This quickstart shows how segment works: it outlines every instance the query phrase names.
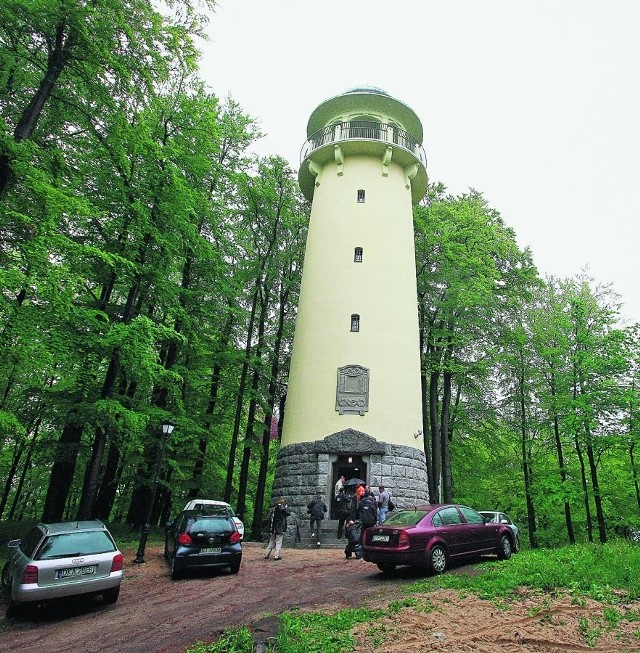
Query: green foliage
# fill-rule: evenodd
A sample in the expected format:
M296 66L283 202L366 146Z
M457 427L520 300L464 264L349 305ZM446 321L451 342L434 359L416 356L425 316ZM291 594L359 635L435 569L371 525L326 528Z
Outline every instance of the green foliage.
M276 650L280 653L339 653L349 650L357 643L350 633L350 629L356 624L370 622L382 615L384 611L365 608L341 610L334 615L324 615L292 612L283 614L281 630L276 639Z
M634 600L640 597L640 546L623 541L603 545L589 544L549 549L526 550L514 556L508 561L483 563L477 567L483 572L477 575L462 575L444 574L421 581L411 586L411 591L426 591L436 588L449 588L471 591L485 599L503 599L516 594L519 587L525 587L544 592L553 592L557 590L569 590L575 597L588 596L597 600L615 603L627 599Z
M185 649L185 653L250 653L254 650L252 634L248 628L242 627L243 628L225 630L219 639L215 642L207 644L199 642Z

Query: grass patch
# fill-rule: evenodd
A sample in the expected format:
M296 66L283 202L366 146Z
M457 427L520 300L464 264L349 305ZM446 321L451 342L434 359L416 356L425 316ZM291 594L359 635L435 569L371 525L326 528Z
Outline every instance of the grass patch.
M368 608L341 610L334 615L323 615L292 612L283 614L281 618L282 627L275 643L275 650L279 653L337 653L350 650L356 645L356 640L351 634L351 629L354 625L365 622L373 622L385 613L380 610L372 610ZM378 637L383 635L379 632Z
M231 630L225 630L220 638L215 642L207 644L201 642L197 642L185 650L185 653L252 653L253 649L253 638L250 630L245 627Z
M483 599L493 600L511 597L520 586L553 594L558 589L568 589L575 597L586 596L602 602L616 602L623 598L634 600L640 596L640 547L624 541L617 541L606 545L590 544L563 547L558 549L526 550L507 561L482 563L476 567L483 573L474 575L448 574L427 578L411 585L410 591L423 592L441 588L447 588L471 592Z

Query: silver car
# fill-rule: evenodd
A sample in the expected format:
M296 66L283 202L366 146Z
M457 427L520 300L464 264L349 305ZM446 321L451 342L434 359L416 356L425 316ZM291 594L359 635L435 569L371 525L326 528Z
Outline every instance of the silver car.
M2 584L9 593L7 616L12 616L22 606L44 602L55 599L101 594L105 604L113 603L118 599L123 573L123 556L105 525L98 520L45 524L41 523L32 528L22 540L17 539L9 542L10 558L2 570Z
M519 552L520 546L519 529L517 527L506 513L498 511L486 511L480 510L479 513L484 517L486 522L491 523L500 523L507 524L511 529L514 535L514 553Z

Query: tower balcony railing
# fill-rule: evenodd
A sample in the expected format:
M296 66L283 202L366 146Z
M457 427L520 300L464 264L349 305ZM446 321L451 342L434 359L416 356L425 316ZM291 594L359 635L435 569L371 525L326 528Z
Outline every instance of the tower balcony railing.
M400 147L412 153L426 167L426 155L422 146L415 137L394 125L370 121L348 121L329 125L314 133L303 145L300 156L301 163L315 150L328 144L349 140L369 140L386 142Z

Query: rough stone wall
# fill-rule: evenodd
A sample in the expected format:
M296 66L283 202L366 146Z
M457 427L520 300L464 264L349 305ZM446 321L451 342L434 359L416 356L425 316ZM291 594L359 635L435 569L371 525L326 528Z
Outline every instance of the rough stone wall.
M350 429L331 435L321 441L295 444L281 448L278 454L272 496L274 502L281 497L286 499L290 508L303 521L308 518L306 505L315 495L320 494L329 508L333 489L332 460L340 454L361 455L367 458L369 485L377 496L377 487L382 484L390 492L394 502L399 508L429 502L425 453L417 448L381 442L361 432ZM293 539L295 529L289 528L286 540ZM288 521L291 526L294 522L293 515Z

